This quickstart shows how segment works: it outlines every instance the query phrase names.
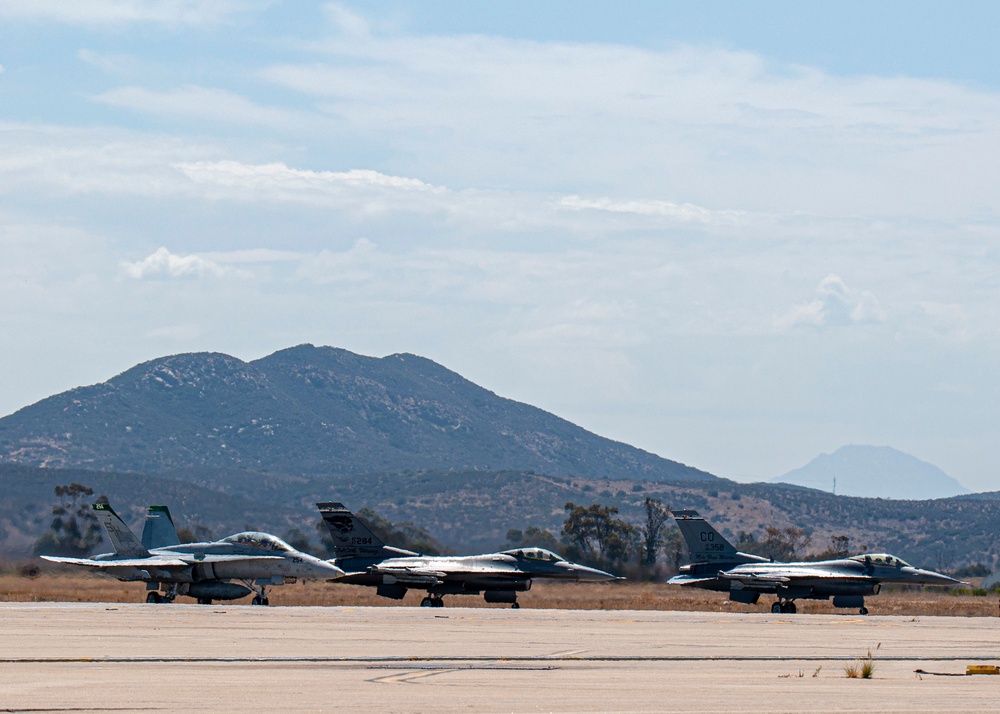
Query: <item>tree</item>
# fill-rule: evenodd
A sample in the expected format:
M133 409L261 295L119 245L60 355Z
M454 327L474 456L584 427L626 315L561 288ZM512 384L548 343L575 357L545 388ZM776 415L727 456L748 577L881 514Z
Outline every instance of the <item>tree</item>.
M665 524L669 518L670 512L669 506L664 507L660 499L646 497L644 501L645 515L645 521L640 530L642 541L645 565L650 567L655 565L658 553L664 541L663 533Z
M672 573L679 572L686 550L686 544L679 529L675 526L669 529L664 537L663 547L667 562Z
M636 548L638 540L638 529L626 521L613 517L619 512L616 507L601 506L595 503L588 507L580 506L568 501L564 508L567 514L562 530L562 536L569 546L567 553L574 557L599 563L603 560L615 563L626 561Z
M209 528L201 524L197 524L191 527L183 527L177 530L178 539L180 543L209 542L213 540L212 532Z
M776 561L792 561L811 543L811 537L805 534L804 530L793 525L783 529L772 526L765 526L765 539L759 542L758 554Z
M837 535L831 537L831 545L825 550L807 557L807 560L826 560L846 558L851 555L850 537L846 535Z
M102 540L101 527L94 513L88 497L93 495L93 489L78 483L72 483L68 485L59 485L53 489L58 500L52 509L53 518L49 530L36 541L34 548L35 554L80 557L88 556ZM108 498L102 495L96 500L107 504Z
M300 528L293 528L284 535L283 540L293 548L302 552L307 552L311 550L311 544L305 533Z
M845 558L851 556L850 537L846 535L831 536L831 546L830 551L834 558Z

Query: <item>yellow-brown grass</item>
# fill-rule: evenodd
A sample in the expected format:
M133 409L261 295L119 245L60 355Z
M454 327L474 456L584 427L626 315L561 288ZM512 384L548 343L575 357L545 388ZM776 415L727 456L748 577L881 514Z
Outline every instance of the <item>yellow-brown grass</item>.
M757 606L729 602L724 594L653 583L626 582L585 584L536 581L530 591L517 595L524 608L744 612L769 612L773 598L764 596ZM69 572L52 569L32 577L9 571L0 576L0 602L144 602L146 591L144 583L125 583L97 574ZM922 615L982 616L997 617L1000 613L997 596L949 595L945 590L913 590L886 591L868 599L867 604L873 614L917 616ZM312 581L295 583L269 589L270 605L371 606L417 606L423 596L422 591L410 591L401 602L376 596L373 588ZM851 611L834 609L828 601L801 600L796 602L800 613L842 613ZM447 596L446 605L469 607L509 607L505 605L489 605L479 596ZM193 602L184 597L179 602ZM249 603L248 598L236 602Z

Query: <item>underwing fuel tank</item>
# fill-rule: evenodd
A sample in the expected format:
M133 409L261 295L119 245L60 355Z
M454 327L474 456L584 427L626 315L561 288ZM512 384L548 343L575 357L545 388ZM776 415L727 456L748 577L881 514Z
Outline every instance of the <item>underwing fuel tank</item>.
M253 591L245 586L233 583L212 582L190 583L186 594L191 597L215 600L234 600L242 598L250 594Z

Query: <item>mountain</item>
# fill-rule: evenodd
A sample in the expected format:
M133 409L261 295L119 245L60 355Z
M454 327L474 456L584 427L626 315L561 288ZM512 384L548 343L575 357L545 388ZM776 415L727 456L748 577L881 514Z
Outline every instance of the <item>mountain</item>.
M106 382L57 394L0 420L0 462L49 467L156 473L194 467L303 475L359 475L375 472L415 470L535 471L551 475L650 480L715 480L713 475L594 434L540 409L497 396L430 360L406 353L373 359L336 348L299 345L251 362L216 353L181 354L145 362Z
M969 490L937 467L890 447L880 446L848 445L840 448L832 454L822 454L806 465L770 480L827 491L831 491L836 478L836 493L850 496L921 500L968 494Z

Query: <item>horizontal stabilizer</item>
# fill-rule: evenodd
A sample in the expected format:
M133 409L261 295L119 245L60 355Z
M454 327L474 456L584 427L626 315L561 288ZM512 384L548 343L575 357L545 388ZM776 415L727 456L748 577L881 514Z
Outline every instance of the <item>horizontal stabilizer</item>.
M716 582L717 578L714 576L700 576L678 575L669 579L666 583L671 584L685 586L695 586L702 583Z

